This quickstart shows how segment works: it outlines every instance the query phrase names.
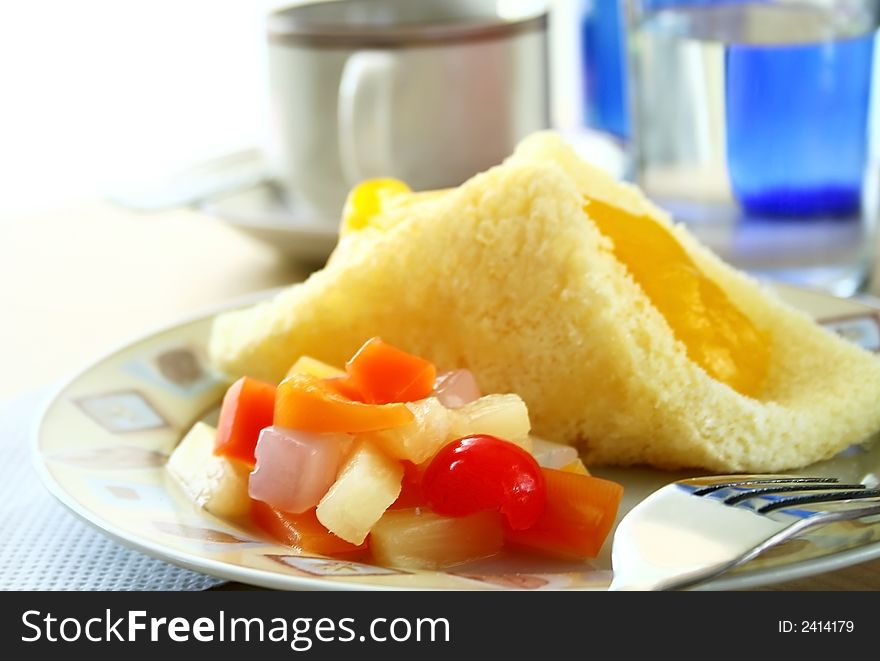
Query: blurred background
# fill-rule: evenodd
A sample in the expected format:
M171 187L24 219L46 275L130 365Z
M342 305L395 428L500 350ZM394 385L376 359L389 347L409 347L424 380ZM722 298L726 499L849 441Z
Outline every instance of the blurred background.
M267 15L274 10L304 3L293 0L29 0L0 2L0 296L8 322L0 332L0 397L48 385L122 342L172 320L243 295L302 279L324 259L335 241L336 220L317 228L296 226L273 198L267 215L265 193L208 213L197 203L203 195L261 180L264 174L260 160L267 140L269 103ZM574 131L584 124L580 54L580 20L585 4L579 0L554 0L549 43L553 124ZM498 8L510 14L534 0L498 0Z
M274 9L303 3L290 0L77 0L31 0L0 3L0 207L0 218L12 218L74 201L148 188L207 160L262 145L266 139L266 14ZM575 129L583 121L579 56L579 18L587 3L582 0L553 0L551 59L554 72L552 87L554 124ZM610 8L614 0L602 0Z
M262 0L227 0L219 3L206 0L103 0L38 0L0 3L0 80L3 102L0 112L0 214L9 217L136 184L208 158L258 144L262 125L264 17L271 4Z
M370 44L312 46L313 34L267 40L267 18L273 11L309 3L286 0L8 0L0 5L0 299L13 323L3 326L0 363L8 368L0 395L49 382L126 338L198 309L304 278L325 259L335 242L341 197L359 177L340 171L341 149L337 149L337 102L352 94L342 70L359 58L361 74L389 65ZM583 156L616 176L630 178L728 261L761 277L792 282L843 296L876 292L877 146L877 27L880 22L880 0L418 0L446 12L479 7L478 21L503 24L503 38L432 41L440 55L421 57L422 44L391 48L406 79L404 95L386 95L399 134L395 165L443 170L426 152L429 142L453 155L481 152L480 168L450 162L447 169L468 175L502 159L521 134L548 125L562 132ZM289 203L268 168L265 155L281 143L271 129L282 97L289 101L286 152L297 153L293 180L335 183L335 209L321 214ZM386 28L417 4L417 0L383 0ZM381 146L383 122L372 121L351 132ZM509 29L516 17L537 16L547 7L550 23L531 20L529 30ZM313 59L272 62L285 49ZM472 17L457 17L455 29L469 31ZM416 181L373 164L374 173ZM371 0L350 0L356 10Z

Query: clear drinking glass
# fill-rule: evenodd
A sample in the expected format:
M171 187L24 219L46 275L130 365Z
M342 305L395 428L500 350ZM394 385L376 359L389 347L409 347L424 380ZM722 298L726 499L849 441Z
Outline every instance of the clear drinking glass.
M872 86L880 0L625 0L629 27L635 175L645 192L729 261L756 274L849 295L866 282L873 258L873 230L876 214L878 174L872 154Z

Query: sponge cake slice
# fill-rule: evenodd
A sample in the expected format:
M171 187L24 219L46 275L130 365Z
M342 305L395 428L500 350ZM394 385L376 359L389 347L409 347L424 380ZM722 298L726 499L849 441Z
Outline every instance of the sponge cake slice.
M535 434L578 445L586 462L594 464L647 464L667 468L693 467L726 472L784 470L826 458L880 428L880 360L826 331L744 275L723 263L629 185L618 182L580 160L560 139L545 133L527 139L509 160L449 192L391 197L376 216L357 230L345 231L326 268L267 302L217 317L209 349L216 366L232 375L248 374L267 380L280 380L294 360L304 354L339 365L367 338L378 334L397 346L432 359L441 370L465 366L474 372L484 392L516 392L527 402ZM761 332L769 344L767 374L756 397L746 396L712 377L692 359L661 314L613 251L614 245L590 219L585 197L652 219L666 227L698 267Z

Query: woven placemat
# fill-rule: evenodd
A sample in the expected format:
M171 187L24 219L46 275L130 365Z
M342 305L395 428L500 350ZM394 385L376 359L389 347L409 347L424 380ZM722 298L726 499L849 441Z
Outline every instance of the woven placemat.
M222 580L185 570L121 546L77 518L55 499L44 487L32 463L30 434L47 398L47 393L40 390L0 402L0 540L0 590L203 590L221 584Z

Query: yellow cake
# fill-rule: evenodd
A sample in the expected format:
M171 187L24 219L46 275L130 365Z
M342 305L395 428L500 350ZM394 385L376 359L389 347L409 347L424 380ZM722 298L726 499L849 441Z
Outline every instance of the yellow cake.
M340 242L325 268L260 305L218 316L211 335L210 355L217 367L233 376L245 374L277 382L301 354L339 365L373 335L434 361L441 370L465 366L474 372L484 392L516 392L527 402L535 434L578 445L588 464L646 464L668 468L692 467L720 471L773 471L802 466L830 456L880 429L880 359L836 337L701 246L683 227L675 226L633 186L619 182L580 160L557 136L545 132L528 138L506 162L445 193L406 194L394 187L368 204L348 205ZM757 362L740 368L741 375L757 375L746 385L723 377L688 344L656 297L665 296L640 263L618 259L621 246L599 231L601 206L620 210L613 222L634 222L636 216L655 224L695 266L688 271L704 278L745 322L734 342L746 342L729 360Z

